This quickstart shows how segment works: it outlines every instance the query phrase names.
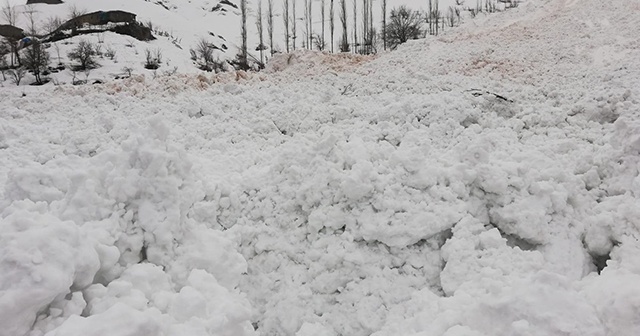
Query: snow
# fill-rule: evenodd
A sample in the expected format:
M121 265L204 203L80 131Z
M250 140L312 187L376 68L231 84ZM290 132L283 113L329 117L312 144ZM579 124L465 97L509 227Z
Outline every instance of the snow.
M0 335L58 336L81 335L442 335L451 336L510 335L637 335L640 331L640 261L638 257L640 230L640 88L638 3L626 1L525 1L517 8L473 20L438 37L409 42L395 51L373 56L337 55L301 51L275 57L264 73L141 75L97 85L7 86L0 89Z

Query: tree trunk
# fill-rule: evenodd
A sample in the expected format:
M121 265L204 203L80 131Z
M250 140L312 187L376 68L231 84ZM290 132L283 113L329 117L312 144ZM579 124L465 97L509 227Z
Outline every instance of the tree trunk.
M248 63L247 40L247 0L242 0L240 5L241 9L241 19L242 23L241 32L242 44L240 54L240 66L248 69Z

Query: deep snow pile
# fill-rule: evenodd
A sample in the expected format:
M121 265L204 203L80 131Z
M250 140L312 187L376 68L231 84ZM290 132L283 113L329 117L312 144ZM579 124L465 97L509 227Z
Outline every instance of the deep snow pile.
M252 329L246 320L250 310L248 302L235 291L241 273L246 270L246 262L234 249L233 244L219 233L188 217L186 213L203 195L201 182L193 179L190 165L184 153L165 143L169 130L156 119L147 134L135 134L122 143L121 149L103 151L89 159L72 155L50 160L42 165L36 162L11 171L6 184L2 210L2 270L1 287L2 335L25 335L32 327L36 335L51 331L51 335L157 335L162 333L193 335L203 334L240 335Z
M306 70L304 62L319 63L322 56L298 54L299 63L257 76L236 75L218 80L177 76L163 79L160 85L141 80L130 82L141 90L114 90L114 85L53 88L0 91L0 180L4 193L0 201L0 312L0 335L357 335L640 335L640 243L640 85L640 5L639 1L551 0L524 3L517 9L474 22L441 37L411 42L398 50L364 62L346 62L340 70L317 74ZM167 88L160 92L141 88L150 86Z

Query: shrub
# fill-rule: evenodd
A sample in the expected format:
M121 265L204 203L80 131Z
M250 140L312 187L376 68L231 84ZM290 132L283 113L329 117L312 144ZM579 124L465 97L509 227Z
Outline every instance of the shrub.
M154 51L147 49L145 51L145 55L146 59L144 67L151 70L155 70L159 68L161 63L162 63L162 52L159 48Z
M340 52L345 52L345 53L350 51L350 46L348 40L344 38L341 38L339 44L339 48Z
M212 71L219 72L224 70L223 62L214 60L214 55L213 51L216 47L207 41L205 38L201 38L198 42L195 49L190 49L191 58L195 63L198 68L204 71Z
M129 67L123 67L122 70L126 75L127 78L131 77L133 72L133 68Z
M104 55L110 59L110 60L114 60L114 59L116 55L116 50L111 47L112 46L108 46L105 51Z
M417 39L423 34L422 27L423 18L420 12L412 10L404 6L399 6L401 7L392 9L389 21L386 28L386 41L393 50L399 45L411 39Z

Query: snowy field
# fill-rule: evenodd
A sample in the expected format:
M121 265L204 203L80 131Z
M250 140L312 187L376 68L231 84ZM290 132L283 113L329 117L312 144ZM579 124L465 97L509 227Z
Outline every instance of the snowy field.
M640 4L639 0L530 0L504 13L483 16L441 36L410 42L393 52L373 57L298 52L272 60L265 72L146 77L139 75L101 85L0 87L0 336L197 336L204 335L389 336L404 335L439 336L640 336Z

